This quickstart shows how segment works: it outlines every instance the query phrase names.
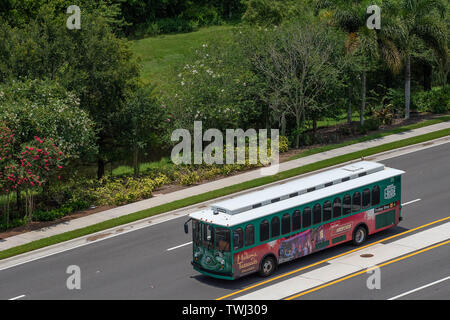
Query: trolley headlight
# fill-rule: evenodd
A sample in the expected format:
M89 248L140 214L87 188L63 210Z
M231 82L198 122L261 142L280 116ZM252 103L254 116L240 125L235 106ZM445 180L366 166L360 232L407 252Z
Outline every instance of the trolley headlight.
M200 253L202 252L195 252L194 255L194 261L199 261L202 254Z

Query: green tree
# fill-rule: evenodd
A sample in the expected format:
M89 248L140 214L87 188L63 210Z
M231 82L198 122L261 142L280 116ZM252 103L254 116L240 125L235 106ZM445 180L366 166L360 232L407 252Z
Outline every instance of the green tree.
M137 88L140 66L134 58L129 44L126 40L118 39L112 32L107 22L102 17L86 14L82 18L83 29L68 33L72 46L66 49L70 54L65 72L60 76L61 83L67 88L77 93L81 107L88 111L98 128L98 142L99 152L97 162L99 179L104 175L106 162L118 160L119 155L116 151L116 145L120 143L121 134L117 129L121 127L122 117L118 116L125 110L125 103L127 95Z
M129 95L126 101L125 110L120 114L123 119L121 125L124 138L121 140L124 142L123 149L132 152L133 167L135 176L139 175L140 159L145 156L153 150L157 150L165 149L169 140L166 134L168 125L167 118L169 120L167 106L163 103L159 102L155 94L153 86L144 86Z
M346 64L343 58L343 39L341 33L314 20L306 20L301 22L287 23L279 27L270 29L262 33L256 30L250 32L241 43L246 43L246 54L249 58L255 71L261 78L263 83L267 86L261 94L263 99L270 107L272 115L280 119L283 134L285 117L293 117L295 125L294 132L297 147L299 147L301 133L304 129L307 116L324 114L324 110L332 105L332 96L328 102L322 96L338 87L342 84L341 77ZM319 117L313 116L311 120L316 121Z
M12 28L4 24L0 27L0 32L4 37L4 43L0 45L0 82L21 77L30 79L47 78L57 81L70 92L75 92L80 101L80 107L87 111L89 115L96 125L98 151L98 178L104 175L105 163L116 160L121 155L116 152L115 144L120 144L121 135L119 130L121 117L117 115L124 111L126 96L137 87L140 68L138 63L134 58L128 41L124 39L119 39L114 33L107 18L97 11L86 12L81 15L82 30L69 30L65 27L66 15L57 13L51 5L41 7L36 18L31 20L26 26Z
M40 16L42 16L42 12L45 11L55 16L61 13L65 13L68 7L72 5L78 5L83 13L95 13L105 18L113 29L118 32L128 25L124 20L121 9L122 0L99 0L95 1L87 0L46 0L42 1L28 0L2 0L0 3L0 19L4 19L10 26L22 28Z
M380 61L386 64L390 70L397 74L401 67L401 62L400 55L397 48L391 40L384 33L384 26L380 29L368 29L367 24L368 16L366 12L367 8L375 3L372 1L364 1L356 0L348 1L340 0L333 2L318 0L316 4L317 9L322 9L321 16L326 18L331 24L343 30L347 35L345 47L347 55L355 55L351 70L347 71L351 73L355 72L360 74L361 91L360 124L364 125L364 115L366 110L367 94L367 73L376 69ZM349 103L348 112L348 122L351 122L351 106ZM348 85L351 86L350 75ZM348 95L348 100L353 100ZM348 94L352 91L348 88Z
M69 160L93 158L97 152L96 142L95 123L90 119L89 114L80 107L80 101L76 96L54 81L48 80L25 80L23 81L13 81L0 85L0 120L6 123L9 128L15 132L15 152L26 142L33 141L35 136L39 136L53 139Z
M214 41L204 44L196 50L186 64L178 66L175 71L173 87L169 95L165 97L170 110L176 122L176 126L188 129L193 129L194 121L203 121L203 128L216 128L224 132L227 128L253 128L264 127L264 117L258 94L262 84L251 70L251 66L242 48L235 38L224 41Z
M304 19L307 14L311 14L313 13L307 0L242 0L243 4L245 4L246 8L242 18L243 22L253 25L268 27L267 26L279 25L285 21L299 19Z
M448 63L448 30L444 20L446 13L446 6L442 0L389 0L383 2L383 11L387 13L387 22L384 27L385 32L396 44L402 53L405 67L405 117L407 120L410 116L411 86L411 59L421 42L433 50L438 58L443 69L447 67Z

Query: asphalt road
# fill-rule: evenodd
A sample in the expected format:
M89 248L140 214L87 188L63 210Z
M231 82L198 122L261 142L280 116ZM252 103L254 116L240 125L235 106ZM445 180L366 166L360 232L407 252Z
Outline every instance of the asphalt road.
M380 268L380 284L379 288L368 289L367 282L371 274L364 273L355 277L316 291L297 298L300 300L313 300L322 299L333 300L338 299L371 300L375 299L380 300L390 299L408 293L398 298L399 300L406 299L421 299L446 300L450 299L450 278L446 279L450 274L449 255L450 245L443 245L443 246L433 249L396 263ZM444 279L445 280L416 291L414 290Z
M190 267L192 245L187 245L168 251L168 249L190 242L190 236L183 233L183 224L186 218L184 217L118 236L0 271L0 299L128 299L216 299L262 281L258 276L254 275L233 281L217 280L199 274ZM404 207L403 214L404 220L396 227L369 237L369 243L442 218L450 216L450 143L438 146L382 161L386 165L406 171L403 182L402 203L420 198L421 200ZM365 284L368 275L361 275L303 296L299 299L387 299L446 277L450 276L450 245L445 245L382 268L382 281L380 290L368 290ZM343 244L280 266L274 277L350 250L355 248L350 244ZM412 293L401 298L422 299L450 299L450 279ZM81 290L67 290L66 283L68 277L67 268L72 265L79 266L81 271ZM345 298L341 295L345 289ZM321 267L319 265L307 270Z

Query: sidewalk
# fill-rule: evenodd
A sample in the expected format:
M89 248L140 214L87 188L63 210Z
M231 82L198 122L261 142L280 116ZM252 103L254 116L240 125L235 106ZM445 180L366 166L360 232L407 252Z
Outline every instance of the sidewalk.
M0 239L0 251L28 243L37 240L55 235L89 226L108 220L175 201L244 182L263 177L258 169L196 186L166 194L160 194L148 199L90 215L45 228L2 239ZM302 158L281 163L279 169L280 172L285 171L323 160L365 149L425 134L441 130L450 128L450 121L441 123L379 138L316 154ZM167 213L150 217L152 224L168 220L163 218ZM190 210L186 208L174 212L181 211L185 213ZM172 212L172 218L181 214ZM200 204L188 207L197 209ZM207 202L214 202L215 200Z

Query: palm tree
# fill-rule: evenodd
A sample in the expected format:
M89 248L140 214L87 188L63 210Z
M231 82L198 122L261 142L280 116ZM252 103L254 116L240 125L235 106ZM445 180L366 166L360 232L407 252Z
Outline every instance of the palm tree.
M374 68L377 61L382 58L392 72L397 73L401 67L401 62L400 55L393 41L384 34L382 30L374 30L367 28L367 16L366 11L369 6L373 4L373 0L339 0L332 2L325 0L316 0L316 9L325 9L327 12L323 16L327 17L333 25L341 29L347 33L347 39L345 47L347 55L355 55L358 62L353 71L360 73L361 85L361 100L360 125L364 125L364 115L366 107L367 77L367 72ZM351 122L351 106L349 102L348 111L348 122Z
M361 95L360 126L364 125L364 114L366 109L367 83L367 72L372 69L374 61L378 60L379 57L378 53L376 36L375 32L364 27L360 27L357 31L349 34L346 44L346 54L356 54L360 63Z
M383 28L385 35L394 42L400 50L402 54L405 66L405 118L409 120L410 114L411 86L411 58L415 48L420 40L428 47L432 49L435 53L440 65L446 66L448 62L447 29L444 21L446 6L442 0L385 0L383 3L383 10L386 14L382 20L386 22Z

